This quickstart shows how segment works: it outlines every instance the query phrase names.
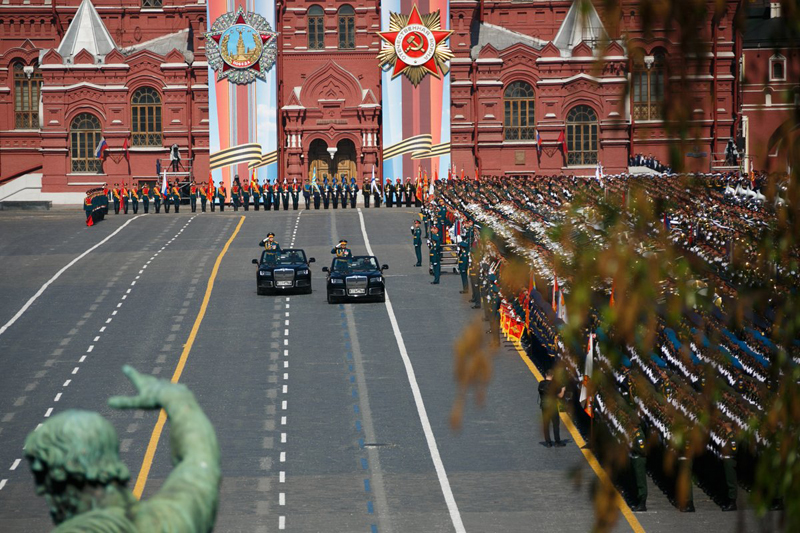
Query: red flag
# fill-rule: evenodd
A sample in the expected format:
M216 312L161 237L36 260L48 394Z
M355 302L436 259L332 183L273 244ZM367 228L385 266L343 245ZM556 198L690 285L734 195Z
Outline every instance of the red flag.
M615 291L615 281L612 281L611 295L610 296L609 307L614 307L615 303L614 293Z
M558 141L561 145L564 155L568 154L568 149L567 145L564 131L562 130L559 134Z
M125 156L126 159L129 163L130 159L129 152L128 140L126 137L124 140L123 149Z
M88 225L89 227L94 225L94 222L91 214L87 217L86 223L87 227Z
M448 173L447 177L448 181L450 180L452 176L452 172L451 168L448 168Z
M461 180L464 180L465 176L464 170L462 166L461 175Z
M558 285L557 276L554 276L553 296L552 297L552 308L555 313L557 310L557 299L556 299L558 292Z
M479 179L478 169L476 167L475 172L475 180L478 181Z

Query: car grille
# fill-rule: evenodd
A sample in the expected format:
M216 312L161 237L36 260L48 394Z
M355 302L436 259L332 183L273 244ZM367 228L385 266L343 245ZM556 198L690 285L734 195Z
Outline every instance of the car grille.
M368 280L366 276L348 276L346 279L346 287L348 291L356 289L360 289L364 290L364 294L366 294L367 282Z
M292 282L294 278L294 269L275 269L273 272L274 280L277 282L286 282L284 281Z

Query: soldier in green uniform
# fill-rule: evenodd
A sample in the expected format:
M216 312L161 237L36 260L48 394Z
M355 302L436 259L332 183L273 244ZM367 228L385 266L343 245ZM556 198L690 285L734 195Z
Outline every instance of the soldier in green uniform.
M469 249L466 242L463 241L458 244L458 270L460 274L462 282L462 289L459 294L464 294L468 292L468 288L469 284L468 279L468 272L470 257Z
M645 439L641 429L637 429L632 438L631 447L629 455L631 469L633 474L636 490L636 504L631 507L631 510L635 512L643 512L647 511L646 502L648 494L646 474Z
M264 240L260 241L259 245L264 247L267 253L266 259L269 264L274 264L277 260L278 256L281 252L281 248L279 244L274 240L274 233L270 232Z
M165 213L170 213L170 206L172 205L171 192L172 188L172 184L168 182L165 191L163 191L163 204Z
M289 210L289 201L290 193L289 186L285 177L281 189L281 195L283 208L284 212Z
M299 197L299 186L297 183L297 179L293 177L293 182L291 187L292 209L296 211L298 209Z
M432 272L434 279L430 284L440 284L439 280L441 271L441 236L438 231L438 227L434 226L433 230L430 237L430 251L429 253Z
M280 211L280 205L281 195L280 186L278 182L277 178L273 185L272 190L273 188L273 207L275 211Z
M149 211L149 206L152 199L152 189L146 182L142 189L142 196L144 213L147 214Z
M191 212L196 212L198 192L198 188L196 183L193 179L190 184L190 204Z
M152 188L154 197L154 201L155 213L160 213L161 204L162 204L163 195L157 185Z
M721 452L721 456L725 481L727 489L727 501L722 507L722 511L733 511L737 510L737 486L736 457L737 447L733 425L727 422L724 427L725 431L724 441Z
M415 249L416 261L415 267L421 267L421 246L422 242L421 233L420 220L415 220L411 230L413 237L413 244Z
M263 192L265 210L269 212L272 208L273 202L273 189L271 184L269 181L265 181Z
M245 211L249 211L250 201L250 184L246 182L242 187L241 191L242 195L242 205Z
M470 261L468 270L472 289L472 296L471 301L473 309L479 309L481 306L480 281L480 264L476 261L476 257L472 256Z
M140 192L138 183L135 183L130 187L129 192L129 202L131 207L134 214L138 214L139 202Z
M251 190L253 198L254 210L258 212L261 199L262 191L262 187L257 180L253 180L253 185Z
M348 258L352 257L352 252L347 246L347 241L343 239L339 241L338 245L331 249L331 254L335 255L338 258Z

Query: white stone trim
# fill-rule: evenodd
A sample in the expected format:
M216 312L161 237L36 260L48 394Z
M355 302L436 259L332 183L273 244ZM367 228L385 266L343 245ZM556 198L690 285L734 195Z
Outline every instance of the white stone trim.
M502 86L503 82L499 80L477 80L476 85L481 86Z
M42 92L51 91L64 91L83 87L87 87L103 91L122 90L128 90L128 87L124 85L111 85L103 86L85 81L66 86L59 86L43 84L41 88Z
M114 69L130 69L129 65L124 63L110 64L101 63L99 64L45 64L39 66L40 70L76 70L87 69L91 70Z
M589 56L591 57L541 57L536 59L536 63L559 63L563 62L568 63L593 63L597 61L597 57ZM602 61L626 61L629 59L625 56L600 56Z
M162 69L173 68L186 68L190 66L186 63L161 63L160 66Z
M543 79L537 82L537 85L556 85L569 83L583 79L601 84L616 83L627 83L627 77L621 77L599 78L583 73L580 73L567 78L563 78Z

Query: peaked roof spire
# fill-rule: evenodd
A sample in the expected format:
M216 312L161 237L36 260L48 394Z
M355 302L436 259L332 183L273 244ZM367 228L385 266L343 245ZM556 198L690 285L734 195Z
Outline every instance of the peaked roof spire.
M56 51L63 57L65 65L73 63L75 55L84 49L91 53L101 63L106 54L117 48L111 35L99 16L95 8L90 0L82 0L80 5L61 42Z
M583 0L574 0L553 42L560 51L562 57L571 57L573 48L583 41L587 41L593 49L603 40L609 40L601 20L591 1Z

